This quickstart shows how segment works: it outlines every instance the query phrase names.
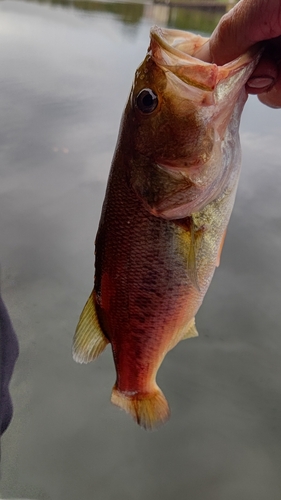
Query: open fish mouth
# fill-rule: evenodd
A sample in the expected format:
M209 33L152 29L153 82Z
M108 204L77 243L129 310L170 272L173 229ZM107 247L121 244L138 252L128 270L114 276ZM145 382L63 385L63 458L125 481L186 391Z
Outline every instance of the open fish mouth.
M200 50L204 44L208 43L208 38L179 30L173 30L165 29L155 26L150 30L151 41L149 49L151 55L156 64L170 71L183 81L188 84L202 90L208 91L212 91L218 87L219 82L238 72L240 73L243 66L247 67L259 51L259 47L254 47L233 61L222 66L200 60L196 55Z

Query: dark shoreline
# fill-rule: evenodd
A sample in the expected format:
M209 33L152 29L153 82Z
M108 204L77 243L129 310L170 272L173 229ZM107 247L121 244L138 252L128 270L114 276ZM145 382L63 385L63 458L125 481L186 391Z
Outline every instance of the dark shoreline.
M190 9L213 10L227 12L238 2L221 2L215 1L189 2L178 0L154 0L154 4L185 8Z

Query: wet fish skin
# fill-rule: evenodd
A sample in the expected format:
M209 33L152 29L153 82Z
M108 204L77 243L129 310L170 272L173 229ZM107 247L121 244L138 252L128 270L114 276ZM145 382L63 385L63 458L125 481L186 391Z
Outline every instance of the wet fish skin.
M130 414L144 428L151 429L166 421L169 416L168 403L156 383L156 374L167 352L182 339L197 335L194 320L218 264L226 229L233 205L240 171L239 120L247 96L243 86L258 60L258 54L249 53L222 68L197 60L193 55L207 39L180 31L154 28L151 33L151 41L146 58L136 72L135 80L122 120L96 240L95 279L94 289L80 317L74 338L73 355L77 362L90 362L111 342L117 377L111 400ZM143 89L151 89L158 99L158 106L150 114L138 110L137 99Z

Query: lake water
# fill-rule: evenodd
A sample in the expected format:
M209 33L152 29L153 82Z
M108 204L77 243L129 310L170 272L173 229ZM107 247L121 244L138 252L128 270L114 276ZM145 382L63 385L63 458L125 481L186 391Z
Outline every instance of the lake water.
M280 111L267 108L251 96L244 111L241 128L243 167L237 200L230 224L220 266L197 318L199 338L180 343L166 358L160 370L158 380L170 403L172 414L170 421L157 432L145 432L109 401L115 375L110 348L96 362L86 366L75 364L71 355L72 338L81 309L92 287L93 244L120 120L136 67L144 57L148 45L150 25L157 25L211 32L221 14L149 5L84 2L51 2L0 1L0 170L0 252L2 292L19 338L21 351L11 386L15 410L12 424L2 438L2 461L1 498L26 498L47 500L156 500L238 500L280 500L281 494L281 206L281 130Z

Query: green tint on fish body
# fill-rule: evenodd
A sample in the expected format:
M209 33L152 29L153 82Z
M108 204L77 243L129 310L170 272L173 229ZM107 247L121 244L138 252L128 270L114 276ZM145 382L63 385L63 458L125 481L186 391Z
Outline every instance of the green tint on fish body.
M151 44L144 62L137 71L130 97L122 119L118 141L113 161L96 241L95 278L94 288L80 317L74 338L73 351L74 359L79 362L89 362L100 354L107 344L111 343L117 376L112 395L112 402L125 410L144 428L151 429L166 421L169 416L168 403L156 383L157 372L167 352L182 339L198 335L194 319L210 283L221 252L225 233L234 201L239 174L240 158L238 130L239 120L246 98L244 85L259 57L249 53L221 68L198 60L192 55L207 39L183 32L153 28L151 32Z

